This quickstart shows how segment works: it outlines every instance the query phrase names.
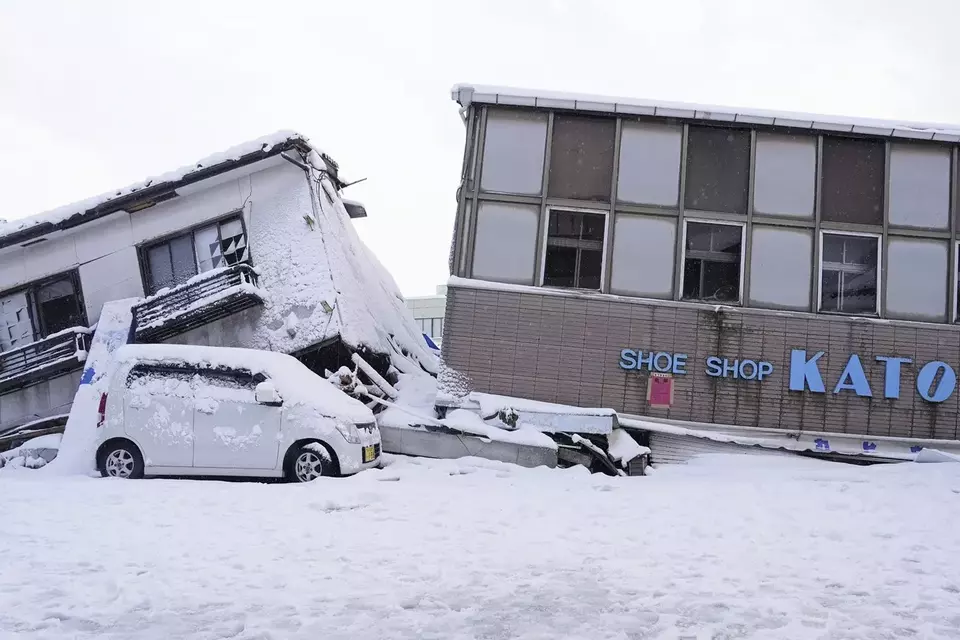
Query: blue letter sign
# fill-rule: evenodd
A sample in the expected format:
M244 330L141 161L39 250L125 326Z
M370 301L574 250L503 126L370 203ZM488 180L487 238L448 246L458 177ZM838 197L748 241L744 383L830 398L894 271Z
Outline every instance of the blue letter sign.
M838 381L833 393L836 394L840 391L846 389L854 390L857 396L872 397L872 392L866 378L859 356L853 353L850 357L845 368Z
M793 391L802 391L808 386L811 392L824 393L825 389L823 381L816 362L826 353L820 350L811 359L807 359L805 350L793 349L791 353L790 380L789 389Z

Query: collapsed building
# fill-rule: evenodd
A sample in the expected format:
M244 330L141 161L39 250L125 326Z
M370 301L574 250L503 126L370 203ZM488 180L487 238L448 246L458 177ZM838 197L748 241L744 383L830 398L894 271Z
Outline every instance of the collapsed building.
M292 354L320 375L349 363L356 352L382 377L413 368L435 375L439 366L416 327L392 278L359 238L351 220L367 216L362 204L342 198L344 186L337 163L298 133L280 132L230 149L158 177L55 210L0 225L0 433L27 422L69 413L102 309L111 301L129 299L133 302L128 342L165 342L265 349Z
M438 355L408 309L393 279L359 238L351 220L366 217L364 205L341 197L346 185L334 160L297 133L281 132L233 148L161 176L49 212L0 225L0 451L12 446L19 450L0 457L27 466L43 466L55 456L56 467L80 473L91 466L98 398L115 349L124 343L170 343L269 350L293 355L315 372L380 412L385 451L435 457L482 456L531 466L585 463L612 473L623 472L606 453L571 440L557 445L551 419L537 428L520 428L511 406L522 406L518 399L487 400L472 413L436 411L437 375L442 371ZM600 444L616 422L612 411L601 412ZM49 444L67 427L59 451ZM576 425L588 423L583 411L574 411ZM528 422L542 413L539 409L523 416ZM395 383L407 391L399 401ZM546 415L565 410L554 406Z

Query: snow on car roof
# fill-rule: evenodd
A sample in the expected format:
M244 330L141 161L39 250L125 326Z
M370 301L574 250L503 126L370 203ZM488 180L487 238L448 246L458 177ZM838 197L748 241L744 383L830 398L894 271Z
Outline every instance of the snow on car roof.
M484 85L458 84L452 88L452 98L463 106L475 103L562 109L591 112L657 116L768 125L844 133L857 133L913 139L960 142L960 125L936 124L810 114L781 111L713 106L679 102L655 101L618 97Z
M332 173L335 179L338 169L336 162L329 156L313 145L306 136L293 131L280 131L232 147L224 151L210 155L193 163L145 180L77 202L62 206L49 211L0 223L0 247L5 245L4 239L16 235L18 242L87 221L120 209L131 199L144 197L190 183L205 179L229 169L241 162L252 161L276 153L293 146L300 146L313 152L309 156L313 164Z
M343 418L359 424L374 422L373 413L358 400L350 397L310 370L295 358L283 353L250 349L169 344L122 345L116 352L115 361L118 365L139 362L162 364L181 363L214 369L240 369L263 374L275 382L285 403L320 407L325 416Z

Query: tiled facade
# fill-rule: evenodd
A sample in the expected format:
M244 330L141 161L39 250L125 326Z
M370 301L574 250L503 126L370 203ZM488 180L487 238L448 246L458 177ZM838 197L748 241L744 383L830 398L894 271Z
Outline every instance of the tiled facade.
M570 294L514 287L499 291L482 284L479 288L461 285L448 287L443 353L446 363L471 377L478 390L574 405L609 407L625 413L731 425L917 438L958 439L958 391L941 403L926 402L916 391L916 373L924 363L940 359L955 368L960 364L960 327L724 307L720 313L710 306L622 298L599 294ZM649 408L646 401L648 372L620 369L620 351L626 348L688 354L687 375L674 375L675 399L670 409ZM772 361L775 371L761 382L707 376L703 365L708 356ZM789 390L790 355L793 348L827 352L818 362L827 393ZM832 392L851 354L859 354L874 397L860 397L851 390ZM879 354L913 359L902 367L899 399L884 399L885 364L874 359Z

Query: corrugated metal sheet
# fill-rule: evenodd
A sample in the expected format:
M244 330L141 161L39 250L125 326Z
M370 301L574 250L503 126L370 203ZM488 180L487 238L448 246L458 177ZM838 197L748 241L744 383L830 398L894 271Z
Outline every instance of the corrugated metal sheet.
M794 455L784 451L721 442L690 436L656 433L650 433L651 460L652 464L670 464L683 463L700 455L709 454L777 455Z

